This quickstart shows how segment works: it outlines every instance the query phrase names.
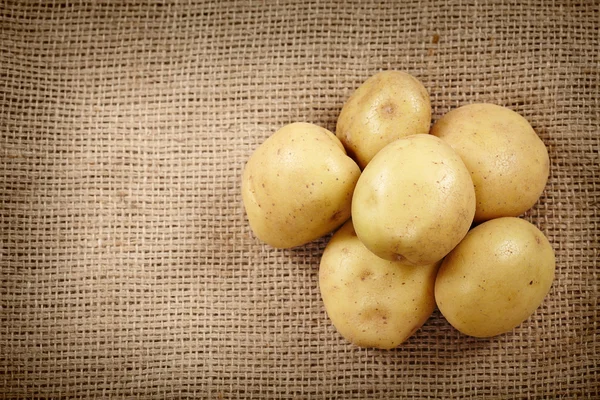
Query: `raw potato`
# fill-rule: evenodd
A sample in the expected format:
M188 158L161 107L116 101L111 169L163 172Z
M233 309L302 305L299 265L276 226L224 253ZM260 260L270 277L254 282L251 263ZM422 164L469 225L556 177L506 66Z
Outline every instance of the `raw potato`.
M470 228L475 210L475 194L470 175L460 158L445 142L431 135L414 135L394 141L379 152L364 170L357 183L352 202L352 218L358 236L368 249L380 257L389 260L402 260L413 265L426 265L439 261L458 244Z
M346 155L344 148L335 135L326 129L309 123L293 123L283 127L266 140L252 155L245 166L242 181L242 195L250 226L257 237L271 246L279 248L288 248L302 245L318 238L338 227L350 217L351 201L354 188L361 171L352 159Z
M479 222L505 216L519 216L534 205L543 191L549 175L549 159L546 147L525 118L510 109L492 104L472 104L450 111L434 124L431 133L447 142L461 157L471 173L476 192L477 202L475 221Z
M467 335L478 337L489 337L508 332L523 322L538 308L549 291L554 278L555 266L555 256L549 241L539 229L527 221L512 217L505 217L486 222L471 230L465 238L445 259L438 273L435 286L435 294L438 307L446 319L457 329Z
M377 152L391 142L399 138L415 134L428 133L431 123L431 108L429 95L426 89L419 80L407 73L396 71L384 71L376 74L368 79L352 94L343 107L337 121L336 134L350 154L363 170Z
M422 326L432 313L435 307L434 284L436 273L439 263L417 267L381 259L370 252L357 237L351 219L337 231L328 243L321 260L319 272L319 287L326 310L333 324L342 336L357 346L390 349L396 347L406 340Z

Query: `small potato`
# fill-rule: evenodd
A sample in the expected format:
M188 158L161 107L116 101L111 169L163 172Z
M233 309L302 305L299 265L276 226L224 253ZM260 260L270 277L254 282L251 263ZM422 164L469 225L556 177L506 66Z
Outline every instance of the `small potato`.
M406 265L400 262L386 261L371 253L356 236L350 219L332 237L325 250L321 260L319 272L319 287L326 311L337 330L344 338L358 346L388 349L396 347L406 340L420 328L431 315L435 306L433 287L439 263L418 267Z
M354 188L361 171L352 159L346 155L344 148L335 135L326 129L309 123L292 123L281 128L256 149L248 161L243 172L242 183L242 196L251 229L259 239L274 247L287 248L298 246L316 239L337 228L350 217L351 201Z
M349 98L343 107L337 121L336 134L350 154L363 170L377 152L391 142L399 138L415 134L428 134L431 123L431 111L430 98L426 89L419 80L407 73L399 71L384 71L376 74L365 81Z
M464 334L477 337L490 337L510 331L528 318L540 305L550 289L555 274L555 256L549 241L539 229L527 221L512 217L505 217L488 221L472 229L465 238L444 260L436 278L435 295L438 308L451 325Z
M474 220L478 222L505 216L519 216L535 204L543 191L549 175L549 157L546 147L526 119L517 113L507 108L492 104L471 104L450 111L434 124L431 130L431 134L441 138L451 146L461 157L471 174L476 191L477 205Z
M352 218L358 236L368 249L380 257L389 260L400 260L413 265L426 265L439 261L461 241L470 228L475 210L475 194L470 175L460 158L445 142L433 136L420 134L399 139L388 145L378 153L364 170L357 183L352 200Z

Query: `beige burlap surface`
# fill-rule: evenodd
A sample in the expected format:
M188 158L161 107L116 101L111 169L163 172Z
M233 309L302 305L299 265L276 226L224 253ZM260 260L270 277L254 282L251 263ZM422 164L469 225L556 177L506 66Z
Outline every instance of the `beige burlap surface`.
M600 173L600 7L598 1L364 1L334 2L302 0L210 2L72 1L1 1L0 7L0 390L3 398L61 397L346 399L358 398L600 398L598 283ZM524 216L549 236L557 255L556 281L544 302L531 318L510 333L489 339L475 339L457 333L437 311L416 335L393 351L361 349L347 343L333 328L323 308L317 285L318 263L328 237L293 250L276 250L259 242L249 229L240 196L241 170L252 151L281 125L294 121L309 121L333 130L343 102L364 79L382 69L404 69L419 78L431 93L434 121L451 108L473 102L494 102L524 114L549 148L552 175L538 204Z

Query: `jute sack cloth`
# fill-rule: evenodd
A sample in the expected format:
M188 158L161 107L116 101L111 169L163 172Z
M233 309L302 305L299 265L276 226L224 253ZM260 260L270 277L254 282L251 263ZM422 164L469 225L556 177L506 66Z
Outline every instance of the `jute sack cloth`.
M0 389L3 398L70 397L315 399L385 398L599 398L598 264L600 111L600 7L597 1L351 1L115 1L6 1L0 3ZM549 149L552 173L540 201L523 217L537 225L551 240L557 256L556 280L543 304L531 318L510 333L489 339L475 339L459 334L437 311L415 336L395 350L358 349L341 338L327 318L317 287L318 263L329 236L293 250L277 250L258 242L249 229L240 196L241 170L252 151L279 127L293 121L309 121L334 131L337 115L348 96L364 79L383 69L404 70L419 78L431 94L434 121L450 109L473 102L491 102L509 107L527 117Z

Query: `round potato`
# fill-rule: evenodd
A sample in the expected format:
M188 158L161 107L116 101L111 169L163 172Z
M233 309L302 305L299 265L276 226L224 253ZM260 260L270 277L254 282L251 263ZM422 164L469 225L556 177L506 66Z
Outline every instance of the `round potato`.
M245 166L242 179L242 196L251 229L259 239L274 247L281 248L288 248L302 245L318 238L338 227L350 217L351 201L354 188L361 171L352 159L346 155L344 148L335 135L326 129L309 123L292 123L281 128L256 149Z
M384 71L376 74L368 79L352 94L344 105L338 118L336 130L337 137L341 140L348 152L357 162L362 170L375 155L380 150L395 139L415 134L428 133L431 123L431 108L429 95L426 89L419 80L407 73L399 71Z
M444 260L436 278L435 295L438 308L451 325L464 334L477 337L490 337L510 331L528 318L540 305L550 289L555 274L555 256L549 241L539 229L527 221L512 217L505 217L488 221L472 229L465 238Z
M366 247L378 256L388 260L400 260L413 265L426 265L439 261L461 241L470 228L475 210L475 194L470 175L460 158L445 142L431 135L414 135L394 141L379 152L364 170L357 183L352 202L352 217L357 234Z
M461 157L471 173L476 192L477 204L474 221L479 222L505 216L519 216L534 205L543 191L549 175L549 157L546 147L525 118L510 109L492 104L471 104L450 111L434 124L430 133L447 142Z
M356 236L351 219L333 235L325 250L321 260L319 272L319 287L325 308L334 326L344 338L358 346L388 349L396 347L406 340L422 326L432 313L435 307L434 292L434 282L439 263L418 267L381 259L369 251Z

